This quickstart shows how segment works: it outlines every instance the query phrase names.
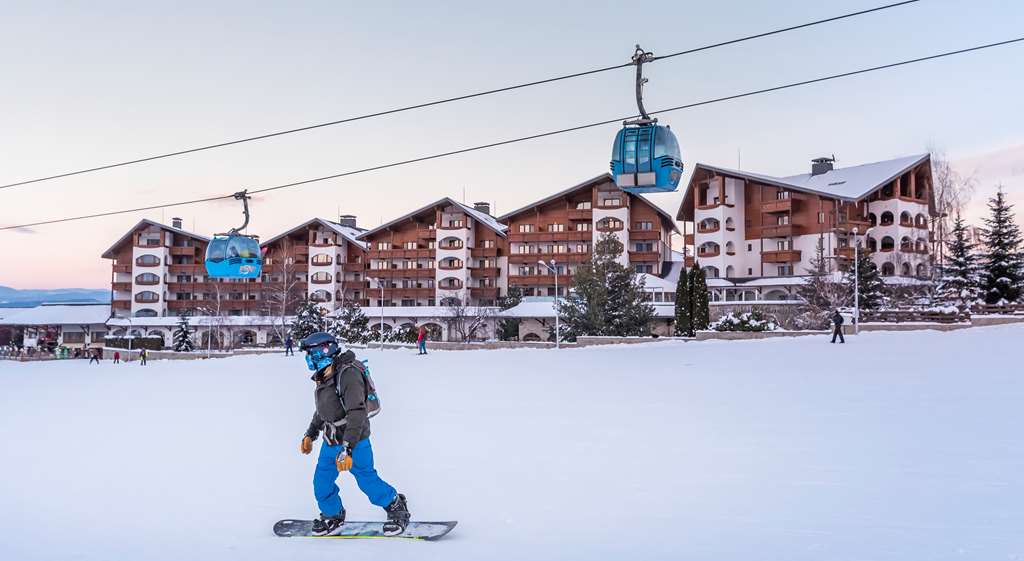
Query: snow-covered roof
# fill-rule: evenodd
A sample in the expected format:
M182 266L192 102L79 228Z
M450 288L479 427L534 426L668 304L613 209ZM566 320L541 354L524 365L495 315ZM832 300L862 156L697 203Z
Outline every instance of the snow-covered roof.
M383 307L373 306L359 308L369 318L371 327L374 323L374 318L380 318L382 311L385 318L406 318L439 319L451 316L451 308L444 306L389 306ZM498 312L496 307L469 307L466 312L471 315L476 314L492 314ZM343 310L339 308L327 315L336 316Z
M682 219L681 215L692 192L694 181L699 175L697 171L703 169L717 174L749 179L757 182L792 190L813 193L850 201L858 200L889 183L907 171L930 158L930 154L918 154L889 160L835 169L815 175L809 173L779 177L699 163L695 166L693 174L685 192L677 217Z
M385 223L377 227L361 233L359 239L365 239L376 233L391 227L415 216L442 205L448 205L458 207L470 216L502 236L506 235L507 227L503 224L493 217L448 197L445 197Z
M190 232L147 219L143 219L130 229L109 248L101 254L101 258L113 258L115 250L121 245L136 231L144 225L155 226L172 232L176 234L187 236L197 239L204 242L209 242L209 238Z
M316 223L337 233L350 242L364 249L368 248L366 243L356 238L366 230L361 228L346 226L324 219L318 217L310 219L299 225L284 231L261 243L261 246L267 246L275 242L285 236L300 229L305 228L312 224Z
M55 325L96 325L106 323L111 311L110 304L45 304L32 308L22 308L14 309L8 308L0 309L0 325L23 325L32 326Z
M501 311L497 314L502 317L521 318L554 318L556 314L554 306L555 302L553 297L524 297L522 301L517 305L507 310Z
M201 326L210 325L239 327L246 326L261 326L272 325L280 322L280 317L262 316L188 316L189 325ZM179 316L159 316L155 317L111 318L105 322L108 326L127 327L167 327L177 325L179 321ZM293 317L285 317L285 323L291 321Z

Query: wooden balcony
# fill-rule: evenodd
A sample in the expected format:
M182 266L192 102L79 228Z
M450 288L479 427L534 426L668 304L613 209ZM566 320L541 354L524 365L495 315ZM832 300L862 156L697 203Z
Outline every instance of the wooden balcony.
M321 285L326 284L332 284L334 281L333 277L322 277L318 278L312 275L309 279L309 283Z
M186 273L205 273L205 266L202 264L172 264L168 266L169 272L173 274Z
M131 300L112 300L111 305L112 309L119 310L131 310Z
M430 258L434 257L434 250L426 248L408 249L396 248L398 249L380 250L369 250L368 257L372 259L409 259Z
M632 240L644 240L661 241L661 231L656 229L648 230L629 229L629 238Z
M484 298L493 299L499 296L499 287L470 287L470 296L474 298Z
M661 262L661 256L659 252L655 251L628 251L629 262Z
M500 276L500 267L474 267L469 269L472 278L495 278Z
M309 245L293 245L292 250L293 254L298 255L309 255Z
M501 253L500 248L496 247L489 248L470 248L470 255L475 258L492 257L498 257Z
M416 235L418 239L430 240L431 239L436 239L436 229L421 229L416 231Z
M132 283L128 282L112 282L112 289L116 291L130 291L132 287Z
M721 252L720 248L713 249L699 249L697 257L700 258L710 258L720 256Z
M699 223L697 226L697 233L706 234L714 233L720 231L721 227L720 223L717 222L712 224L707 224Z
M794 199L792 198L778 200L761 203L761 212L770 214L777 213L791 213L795 208Z
M435 278L435 268L393 268L391 269L370 269L365 271L365 275L369 278Z
M762 263L790 263L799 262L801 258L801 250L778 250L776 251L768 251L762 252Z
M845 259L851 259L851 260L855 258L855 249L852 247L839 247L841 248L836 248L835 253L836 256Z
M686 256L684 262L686 267L693 267L694 265L694 257L690 256Z
M572 253L556 253L552 254L548 253L520 253L509 255L509 263L520 264L536 264L541 260L548 262L553 258L558 263L582 263L588 261L591 255L589 252L579 253L574 252Z
M199 307L205 303L210 307L216 307L216 302L205 301L201 300L169 300L166 302L168 310L174 311L193 310ZM221 305L221 309L224 310L224 304L227 302L222 300Z
M590 230L586 231L545 232L517 233L509 234L509 242L548 242L571 241L591 241L593 236Z
M567 219L571 221L588 221L592 220L593 213L593 209L568 209L567 212Z
M510 286L554 286L555 282L555 275L511 275L508 277ZM572 275L558 275L558 285L568 287L572 281Z
M113 273L132 273L132 266L129 264L113 264Z
M160 301L160 297L154 298L148 298L142 297L142 293L134 295L134 302L142 304L154 304Z
M193 246L184 247L176 246L171 246L170 249L170 255L175 256L194 256L196 252L197 248Z
M783 225L765 226L761 228L761 238L788 237L800 234L800 228L797 226L792 224Z
M366 263L355 263L347 262L342 264L342 270L346 272L362 272L366 270Z
M383 291L385 299L390 298L433 298L435 295L435 290L432 288L408 288L399 287L395 288L385 288ZM374 298L379 298L381 292L379 288L372 288L368 290L367 295Z
M694 245L695 241L695 237L694 234L685 234L684 237L684 245L690 246Z
M164 247L160 241L148 241L142 242L136 241L133 247L142 248L153 248Z
M465 268L465 263L461 261L455 261L457 262L449 261L440 261L436 263L437 269L448 271L456 271Z

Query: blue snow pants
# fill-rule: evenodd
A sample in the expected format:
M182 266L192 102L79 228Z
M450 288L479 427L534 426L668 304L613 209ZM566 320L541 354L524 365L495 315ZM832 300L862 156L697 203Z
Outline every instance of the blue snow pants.
M418 343L419 352L426 354L426 339L422 340Z
M354 477L359 488L367 497L372 504L384 508L391 504L397 496L396 489L381 479L374 468L372 448L368 438L357 443L351 454L353 462L350 472ZM323 442L321 447L313 479L314 494L321 512L324 516L336 516L342 511L343 506L336 480L339 474L335 461L337 455L342 449L341 445L330 446Z

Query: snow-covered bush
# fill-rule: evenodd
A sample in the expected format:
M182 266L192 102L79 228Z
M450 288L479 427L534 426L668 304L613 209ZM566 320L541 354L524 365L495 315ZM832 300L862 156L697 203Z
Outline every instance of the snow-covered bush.
M755 332L773 331L779 328L778 324L774 317L770 316L759 310L755 309L750 312L742 313L738 314L731 312L725 315L710 325L711 329L717 331L732 331Z

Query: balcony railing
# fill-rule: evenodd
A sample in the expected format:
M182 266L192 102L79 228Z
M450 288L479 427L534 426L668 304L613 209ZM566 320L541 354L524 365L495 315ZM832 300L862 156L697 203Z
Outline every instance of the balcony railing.
M465 268L465 263L461 261L445 260L437 262L437 268L443 270L459 270Z
M343 271L348 272L362 272L366 270L366 263L355 263L347 262L342 265Z
M509 235L509 242L526 242L535 241L539 242L550 241L590 241L593 236L591 231L574 231L552 232L545 231L541 232L515 233Z
M478 298L497 298L499 294L499 287L470 287L470 293L471 297Z
M489 248L471 248L470 255L477 258L486 257L496 257L501 254L499 247L491 247Z
M555 283L555 275L510 275L508 278L510 286L553 286ZM558 275L558 285L568 287L572 281L572 275Z
M654 229L649 230L629 229L629 238L633 240L655 240L660 241L661 237L661 231Z
M186 247L180 246L172 246L170 249L170 254L173 256L190 256L195 255L197 247L191 246Z
M697 228L697 232L702 234L706 234L718 232L721 227L719 222L715 222L713 223L698 223Z
M492 278L500 276L500 267L475 267L470 269L471 278Z
M762 227L761 234L761 238L786 237L790 237L799 233L798 227L792 224L788 224L784 225L778 225Z
M706 248L698 248L698 258L708 258L715 257L719 256L721 252L720 247Z
M130 300L112 300L111 305L112 309L119 310L131 310L131 304Z
M800 261L801 257L801 250L777 250L775 251L766 251L761 254L763 263L791 263Z
M591 220L593 215L593 209L568 209L567 212L567 220L574 220L578 221L583 220Z
M657 262L661 260L660 253L656 251L628 251L629 262Z
M574 252L570 253L517 253L509 256L509 262L516 264L535 264L540 260L547 262L553 258L558 263L582 263L588 261L591 255L589 252Z
M685 234L684 237L684 245L691 246L689 245L694 245L695 241L695 239L694 234Z
M113 264L113 273L131 273L133 267L129 264Z
M112 282L112 289L116 291L130 291L132 284L129 282Z
M790 198L785 199L763 202L761 206L762 213L787 213L794 210L794 199Z
M838 257L845 259L855 259L855 249L852 247L839 247L841 248L836 248L835 253Z

